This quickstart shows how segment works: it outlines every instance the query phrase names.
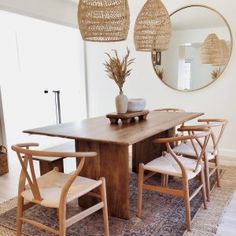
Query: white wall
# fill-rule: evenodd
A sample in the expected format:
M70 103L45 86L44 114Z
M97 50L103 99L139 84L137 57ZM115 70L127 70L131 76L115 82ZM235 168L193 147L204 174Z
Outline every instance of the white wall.
M130 97L144 97L147 101L147 106L149 109L168 106L184 108L189 111L195 111L204 112L209 117L224 117L229 120L229 124L227 128L221 144L222 148L222 153L236 157L236 144L234 137L236 130L236 108L235 104L236 98L236 81L235 77L236 73L236 68L233 63L236 58L236 50L234 47L229 65L220 79L210 86L204 89L194 92L185 93L172 90L166 86L158 79L152 67L151 58L149 53L136 52L134 48L133 35L134 22L145 1L141 0L129 1L131 12L131 22L128 40L124 42L116 43L86 43L89 91L90 111L91 116L102 115L115 110L114 99L118 93L118 89L113 81L109 80L104 71L103 63L106 58L104 53L109 52L114 48L118 50L121 55L124 53L127 45L131 50L131 56L136 58L131 76L127 81L124 88L125 93ZM28 14L34 15L41 14L39 17L55 21L61 21L65 24L76 27L77 23L76 10L77 12L77 5L73 4L69 1L45 0L31 0L32 4L25 0L0 0L0 8L7 8L16 11L28 11ZM186 5L195 4L202 4L207 5L217 10L223 14L231 27L234 39L236 36L236 21L235 14L236 4L235 0L229 0L225 1L219 0L165 0L164 3L170 13L177 9ZM49 6L51 2L55 3Z
M22 133L22 130L48 125L56 123L55 102L53 90L60 90L62 122L66 122L85 119L86 117L86 97L84 65L84 45L81 37L79 33L76 29L15 14L4 11L0 11L0 31L1 35L0 40L0 83L2 95L3 110L5 122L6 137L8 146L14 143L30 140L34 138ZM39 140L42 145L46 146L53 145L47 141L44 143L45 138ZM2 115L1 106L0 108L0 122ZM44 90L48 90L48 94L44 94Z
M143 0L137 0L135 1L129 1L131 12L131 22L128 40L124 42L106 44L102 43L86 43L89 90L90 110L91 116L103 115L111 111L115 111L114 98L118 93L118 89L114 82L107 77L104 71L103 61L106 59L105 52L109 52L113 49L117 49L122 56L127 46L131 49L131 56L136 58L132 73L130 77L124 85L124 92L129 97L144 97L147 101L147 107L151 109L159 107L179 107L189 111L204 112L207 117L222 117L227 118L229 122L221 144L221 154L229 156L230 155L236 157L236 143L234 137L236 130L236 107L235 103L236 99L236 81L235 77L236 73L236 68L233 63L236 58L236 50L234 47L230 63L220 79L208 87L198 91L185 93L176 91L171 89L166 86L157 78L152 66L150 53L136 52L134 48L133 37L134 22L144 2ZM217 10L224 15L230 26L235 39L236 36L236 20L235 16L236 2L233 0L227 0L227 5L225 1L219 0L209 1L211 0L165 0L164 3L170 13L177 9L189 4L202 4L207 5Z

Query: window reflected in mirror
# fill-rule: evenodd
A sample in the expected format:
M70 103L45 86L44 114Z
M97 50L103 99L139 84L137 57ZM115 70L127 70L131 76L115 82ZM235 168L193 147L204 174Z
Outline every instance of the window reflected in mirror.
M163 81L168 86L174 89L182 91L191 91L200 89L205 87L217 80L225 69L230 58L232 47L232 37L230 28L224 17L216 11L206 6L194 5L182 8L171 14L172 30L172 38L168 50L161 53L153 49L152 56L152 61L154 69L159 79Z

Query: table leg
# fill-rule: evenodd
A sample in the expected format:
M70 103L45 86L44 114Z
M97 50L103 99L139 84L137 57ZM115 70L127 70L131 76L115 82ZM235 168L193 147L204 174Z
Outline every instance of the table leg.
M175 129L176 128L173 128L156 135L141 141L137 143L132 146L132 171L138 173L139 165L139 163L144 163L144 164L149 162L162 154L162 151L166 150L166 148L164 144L157 145L156 143L154 146L153 141L154 139L164 137L170 137L174 135Z
M87 141L76 140L76 151L96 151L99 155L95 158L87 158L81 174L83 176L95 179L97 179L100 177L105 177L106 181L106 186L108 206L109 215L125 219L129 219L130 215L129 202L129 164L128 149L128 145L120 145L108 143L103 143ZM80 206L87 206L95 203L90 197L86 196L80 200Z
M60 160L52 161L54 162L44 161L40 160L39 163L40 171L40 175L41 175L45 174L54 169L54 167L57 167L60 172L64 172L63 159L58 159Z

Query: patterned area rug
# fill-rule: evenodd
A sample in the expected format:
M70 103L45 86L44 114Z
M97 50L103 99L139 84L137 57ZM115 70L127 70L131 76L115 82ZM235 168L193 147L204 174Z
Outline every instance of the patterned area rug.
M184 206L183 199L162 194L159 194L155 192L145 191L143 198L144 202L143 207L142 219L135 217L136 206L137 184L137 176L132 173L130 184L131 192L130 196L131 208L131 220L124 220L113 217L109 217L110 233L113 236L156 236L160 235L163 236L167 235L172 236L183 235L186 229L185 224ZM194 231L185 235L212 235L216 232L217 226L225 206L230 199L236 186L236 169L228 169L223 173L222 184L223 188L214 188L212 195L212 200L209 205L210 209L204 211L201 206L202 197L199 193L191 202L191 213L192 217L198 212L197 216L193 220ZM103 227L102 214L98 212L75 224L67 229L67 236L96 236L103 235ZM0 205L0 236L10 236L15 235L15 228L16 200L13 199ZM50 226L57 227L57 216L55 210L44 208L39 206L35 206L26 211L25 216L37 220ZM51 235L31 226L24 224L23 233L28 236L46 236ZM78 211L77 201L70 203L68 209L69 215ZM173 188L178 188L181 183L178 179L171 179L170 182ZM191 189L195 189L199 184L197 180L192 180L190 183ZM159 178L153 178L150 182L159 184ZM210 224L205 226L206 220Z

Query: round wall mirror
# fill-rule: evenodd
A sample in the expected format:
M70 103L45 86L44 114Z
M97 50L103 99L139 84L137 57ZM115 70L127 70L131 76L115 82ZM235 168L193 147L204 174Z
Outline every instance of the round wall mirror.
M213 9L206 6L196 5L191 5L180 9L171 14L172 30L172 35L168 50L164 52L152 51L152 61L154 69L159 79L168 86L176 90L183 91L194 91L206 87L218 79L225 69L230 59L232 48L232 34L229 25L223 16L218 12Z

